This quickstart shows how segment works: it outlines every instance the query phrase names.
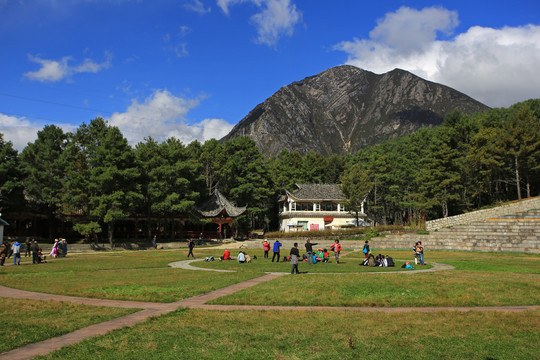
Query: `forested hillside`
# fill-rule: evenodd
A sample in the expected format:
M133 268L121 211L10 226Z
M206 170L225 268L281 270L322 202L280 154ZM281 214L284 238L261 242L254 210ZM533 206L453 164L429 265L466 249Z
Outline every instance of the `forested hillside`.
M172 138L160 144L150 138L132 148L119 130L99 118L80 126L75 133L66 133L52 124L39 131L37 141L29 144L19 155L0 133L0 211L4 213L15 212L38 212L54 217L76 213L81 215L75 228L82 234L92 232L104 234L112 243L115 222L131 214L141 214L166 220L180 214L191 214L195 205L205 199L215 187L239 206L247 205L248 211L237 220L241 232L256 228L275 229L277 225L277 196L298 183L341 183L351 209L367 196L367 208L369 216L384 224L402 224L419 219L429 219L456 214L499 202L534 196L540 194L540 100L530 100L505 109L495 109L470 116L455 112L446 118L443 125L433 128L424 128L413 134L363 149L353 155L325 157L313 151L303 155L285 150L266 161L258 150L254 141L247 137L239 137L224 143L212 139L202 144L196 141L186 145Z

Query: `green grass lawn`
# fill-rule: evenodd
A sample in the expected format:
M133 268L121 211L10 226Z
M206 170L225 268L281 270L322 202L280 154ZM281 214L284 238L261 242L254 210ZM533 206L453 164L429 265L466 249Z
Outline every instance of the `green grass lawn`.
M0 317L3 321L0 327L0 353L50 338L62 335L84 327L106 321L138 311L137 309L124 309L82 305L65 302L31 300L27 299L12 299L0 297Z
M540 311L518 313L490 312L381 313L288 311L237 311L227 312L192 310L180 310L173 313L146 321L131 328L118 330L62 349L39 359L365 359L373 358L386 359L536 359L540 351L538 336L540 329Z
M285 311L243 311L229 312L194 310L180 310L128 329L124 329L62 349L47 358L140 359L181 359L222 358L247 359L321 359L326 358L355 359L375 356L384 359L408 358L479 359L534 358L540 351L537 339L540 335L540 311L521 313L489 312L453 313L384 313ZM301 275L281 277L215 300L215 304L363 306L370 307L400 307L527 305L540 305L540 256L528 254L427 251L425 269L430 268L430 261L455 265L455 270L426 273L387 268L374 268L359 266L364 254L357 252L343 256L340 263L300 264ZM238 270L232 273L170 269L168 263L186 259L187 250L160 251L121 251L71 255L39 265L6 266L0 269L0 284L21 289L49 293L110 299L163 302L172 302L260 276L267 272L290 272L290 264L286 262L275 263L263 258L263 250L246 250L258 258L250 264L239 264L234 261L195 262L193 266ZM86 319L103 321L90 310L80 305L69 307L52 302L35 302L32 306L44 311L33 311L32 324L53 324L64 333L87 325ZM12 308L25 314L28 301L4 299L1 305L5 325L18 324L9 336L24 339L13 347L59 335L47 327L29 326L26 319L20 324L11 319ZM413 259L410 251L376 250L397 260L398 266L404 261ZM223 250L196 248L195 255L199 258L222 255ZM56 321L55 314L61 308L76 309L63 316L67 323ZM122 316L114 309L109 309L106 316Z
M256 274L244 272L230 273L213 273L211 277L206 272L175 269L166 266L171 262L186 259L185 251L141 251L127 252L123 251L95 254L82 254L60 259L37 265L5 266L0 273L0 285L26 290L46 293L109 299L160 302L172 302L209 292L225 286L244 281L257 276Z

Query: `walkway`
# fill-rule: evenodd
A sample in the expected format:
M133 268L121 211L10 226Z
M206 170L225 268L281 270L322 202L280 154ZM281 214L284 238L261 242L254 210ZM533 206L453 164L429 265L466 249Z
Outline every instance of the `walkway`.
M292 306L221 305L206 305L210 301L285 275L287 273L269 273L260 277L236 284L204 294L172 303L159 303L97 299L39 293L21 290L0 286L0 297L41 300L65 301L79 304L112 307L141 309L141 311L132 314L77 330L71 333L13 350L0 355L0 359L21 360L31 359L39 355L45 355L62 347L80 342L84 339L105 334L111 331L143 322L151 317L167 314L179 308L185 308L224 311L241 310L322 311L396 312L414 312L458 311L462 312L473 311L518 311L539 310L540 306L464 307L404 307L400 308L366 307ZM193 261L203 261L202 260L188 260L171 263L170 266L191 270L214 271L233 271L208 269L190 266ZM454 269L449 265L432 263L434 268L424 270L391 272L391 273L410 274Z

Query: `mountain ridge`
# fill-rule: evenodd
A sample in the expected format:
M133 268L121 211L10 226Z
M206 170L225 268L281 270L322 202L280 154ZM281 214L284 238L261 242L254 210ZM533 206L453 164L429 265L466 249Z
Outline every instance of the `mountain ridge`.
M450 87L425 80L405 70L396 69L380 75L349 65L344 65L332 68L282 87L265 101L259 104L230 131L221 141L245 135L251 137L265 156L277 155L282 149L295 150L303 154L313 150L324 155L353 153L364 147L377 144L385 140L409 134L425 126L435 126L441 124L444 118L456 109L463 113L470 114L491 109L489 107Z

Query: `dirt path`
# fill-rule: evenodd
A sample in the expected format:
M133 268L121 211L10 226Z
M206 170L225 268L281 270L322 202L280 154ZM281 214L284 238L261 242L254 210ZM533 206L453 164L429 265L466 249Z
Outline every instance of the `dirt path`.
M349 311L372 312L412 312L459 311L463 312L472 311L516 311L539 310L540 306L462 307L426 307L422 308L410 307L402 308L364 307L295 306L265 306L243 305L207 305L206 303L213 300L279 277L287 275L286 273L269 273L260 277L222 288L208 293L171 303L159 303L97 299L39 293L21 290L0 286L0 296L12 298L42 300L64 301L88 305L143 309L140 311L132 314L77 330L68 334L26 346L1 354L0 359L21 360L31 359L39 355L45 355L62 347L80 342L84 339L105 334L111 331L143 322L149 318L169 313L179 308L201 309L218 311L251 310L310 311ZM199 268L189 265L194 261L202 260L186 260L169 264L171 266L191 270L214 271L232 271ZM451 265L431 263L435 266L430 269L407 272L401 271L396 273L409 274L453 269Z

